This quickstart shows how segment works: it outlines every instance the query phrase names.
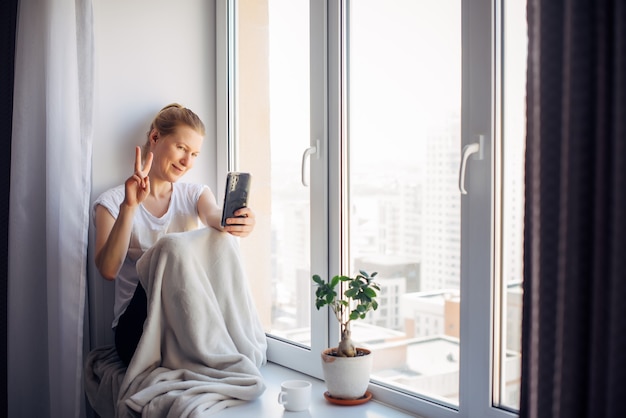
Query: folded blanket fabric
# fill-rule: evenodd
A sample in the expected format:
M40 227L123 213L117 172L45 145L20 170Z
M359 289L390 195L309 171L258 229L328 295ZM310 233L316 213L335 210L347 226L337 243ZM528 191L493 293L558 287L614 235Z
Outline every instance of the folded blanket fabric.
M115 416L117 399L120 387L126 371L126 367L119 357L114 344L93 349L86 357L84 372L84 378L85 392L90 404L96 413L103 418L111 418Z
M164 236L137 261L137 269L148 298L148 314L142 337L120 387L117 410L118 417L142 415L151 417L191 417L211 415L224 408L257 398L266 390L258 367L266 362L266 338L251 295L240 257L237 239L210 227L197 230Z

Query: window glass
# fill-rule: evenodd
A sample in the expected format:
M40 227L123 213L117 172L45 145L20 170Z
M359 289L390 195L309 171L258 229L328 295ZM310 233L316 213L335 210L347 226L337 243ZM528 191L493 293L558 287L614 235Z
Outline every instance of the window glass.
M379 309L366 319L353 322L352 337L375 352L372 379L406 392L419 393L457 406L459 397L460 261L461 239L460 217L461 197L458 186L461 139L461 1L427 2L408 0L354 0L348 6L348 74L349 228L349 249L352 271L364 270L378 273L381 290Z
M277 337L306 346L310 346L310 287L310 208L309 189L301 183L301 155L309 145L309 2L305 0L239 0L235 2L235 100L234 130L238 153L238 169L251 172L253 176L250 199L257 218L257 224L253 234L241 242L257 303L267 332Z
M464 8L461 1L373 0L223 0L229 7L229 128L231 168L253 173L250 202L258 218L254 234L240 242L257 306L270 339L270 360L320 378L319 346L339 339L334 317L312 309L311 274L342 268L344 274L377 271L381 288L378 311L352 324L352 339L375 352L371 389L379 400L427 416L467 416L470 410L481 416L502 416L507 414L490 405L515 410L519 408L523 205L524 102L526 45L525 0L495 1L502 21L493 23L492 2L469 0ZM486 142L483 161L469 160L466 179L469 195L458 192L462 149L480 134ZM500 89L492 93L493 45L486 45L494 27L497 40L495 55L501 66L494 78ZM318 153L303 159L303 152L318 140ZM495 360L490 371L486 352ZM497 134L491 131L495 118ZM472 9L471 17L461 13Z

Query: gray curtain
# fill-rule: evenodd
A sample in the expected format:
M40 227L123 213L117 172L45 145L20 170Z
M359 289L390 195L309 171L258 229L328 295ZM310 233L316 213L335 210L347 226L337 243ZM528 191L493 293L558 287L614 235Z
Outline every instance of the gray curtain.
M626 396L626 267L626 143L626 2L619 0L528 0L529 50L527 96L527 116L525 259L521 417L623 417Z
M85 417L85 401L82 382L84 323L91 167L93 92L93 33L91 0L20 0L17 20L13 114L11 144L10 185L8 291L8 416L13 418L48 417Z

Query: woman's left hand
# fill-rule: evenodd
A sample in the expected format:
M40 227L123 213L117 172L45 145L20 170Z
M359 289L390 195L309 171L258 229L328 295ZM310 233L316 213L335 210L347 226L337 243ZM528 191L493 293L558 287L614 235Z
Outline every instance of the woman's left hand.
M238 210L234 212L235 217L229 218L226 219L226 226L222 229L232 235L240 237L245 237L249 235L254 228L256 222L255 219L255 215L251 208L245 207Z

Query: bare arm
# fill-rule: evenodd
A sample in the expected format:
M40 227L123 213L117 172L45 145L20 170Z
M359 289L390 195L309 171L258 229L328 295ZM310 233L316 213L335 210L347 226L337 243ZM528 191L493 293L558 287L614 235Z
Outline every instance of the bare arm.
M227 225L224 227L221 226L221 220L222 208L218 206L214 195L210 190L205 189L200 198L197 205L198 213L202 222L207 226L212 227L218 230L227 232L235 236L243 237L247 237L254 228L255 222L255 213L249 208L244 208L240 209L235 212L235 217L226 219Z
M103 277L109 280L115 279L125 259L129 246L134 214L137 207L148 195L150 191L150 183L147 175L150 170L152 162L152 153L149 154L143 169L141 167L141 149L136 146L135 161L135 173L125 181L125 197L120 207L119 215L116 220L103 206L96 207L95 222L96 228L95 247L95 260L96 266Z
M127 206L123 203L120 207L120 211L117 220L110 214L107 209L100 205L96 207L95 222L96 227L95 248L95 263L101 275L108 280L114 280L117 276L126 256L128 250L132 228L132 224L135 208Z

